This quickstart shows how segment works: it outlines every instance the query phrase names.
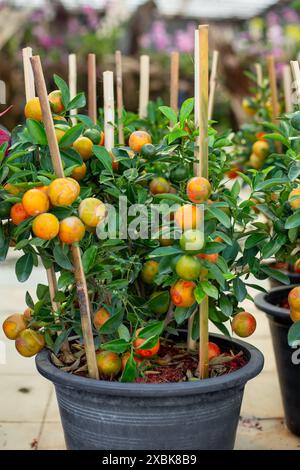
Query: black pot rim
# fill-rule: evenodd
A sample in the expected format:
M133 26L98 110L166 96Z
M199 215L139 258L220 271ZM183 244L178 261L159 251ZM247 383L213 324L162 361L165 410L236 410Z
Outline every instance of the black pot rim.
M209 336L216 339L220 343L230 344L240 348L246 352L249 358L247 364L240 369L229 374L221 376L197 381L176 383L158 384L124 383L98 380L72 375L59 369L53 365L50 359L50 351L45 349L40 352L36 357L36 365L40 374L54 383L75 389L85 390L87 392L102 393L108 395L161 397L166 396L191 395L201 393L205 393L223 390L240 386L244 386L247 381L259 374L263 367L264 362L264 358L261 352L253 346L243 341L226 337L221 335L214 334Z
M259 294L255 297L254 302L257 308L274 318L275 320L289 321L290 317L290 313L288 309L281 307L277 306L270 302L270 297L275 294L282 294L283 295L287 293L292 289L298 285L298 284L279 286L272 289L268 292Z

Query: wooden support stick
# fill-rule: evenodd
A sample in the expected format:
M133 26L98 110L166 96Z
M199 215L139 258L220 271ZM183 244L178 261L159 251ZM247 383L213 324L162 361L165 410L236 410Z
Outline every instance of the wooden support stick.
M198 113L199 131L199 160L198 175L208 179L208 25L200 25L199 28L199 99ZM200 328L199 361L199 375L202 380L208 377L208 343L209 339L208 328L208 314L209 306L208 297L206 296L199 307L199 312L200 318L199 320Z
M219 55L219 51L215 50L213 51L212 64L209 86L209 90L208 111L208 119L211 120L213 116L214 99L217 82L217 71Z
M267 63L268 73L270 85L271 92L272 110L272 120L275 124L279 114L279 107L277 90L276 77L275 64L274 60L274 56L270 55L267 58Z
M23 48L22 52L23 58L23 62L24 76L25 86L26 100L27 102L31 99L35 97L35 90L33 73L30 61L30 59L32 56L32 48L28 47L24 48Z
M296 100L295 100L300 106L300 71L299 62L297 61L291 61L290 63L293 76L294 80L294 84L296 89Z
M198 119L199 111L198 113L199 99L199 49L198 51L199 45L199 33L198 28L196 31L195 29L194 44L194 113L195 129L198 125Z
M114 91L113 72L109 71L103 72L103 83L104 105L104 125L105 143L105 147L108 152L110 152L114 146L114 121L115 117L114 104Z
M80 309L82 330L83 334L89 377L98 379L99 375L97 366L91 322L90 310L90 306L85 278L82 266L80 250L78 246L72 244L71 249L73 259L74 273L76 282L77 292ZM41 106L43 119L49 146L53 167L55 172L58 177L64 177L64 173L61 158L57 141L55 134L54 126L50 106L47 95L47 91L41 63L39 56L33 56L31 60L35 81L37 91Z
M76 96L77 92L77 61L76 54L69 54L69 62L68 60L69 66L69 82L70 98L72 99ZM73 116L77 114L77 109L74 109L70 110L70 115ZM75 117L71 118L73 125L75 125L77 121Z
M122 55L120 51L119 50L115 52L116 74L116 79L117 99L117 103L118 125L118 132L119 144L124 145L124 132L122 120L123 110L123 89L122 66Z
M149 82L150 64L150 60L148 55L142 55L140 58L140 79L139 102L139 118L147 118L147 110L149 99Z
M22 50L23 60L24 76L25 86L26 102L35 97L35 90L34 77L32 68L30 60L32 56L32 48L27 47ZM53 311L53 312L57 312L59 307L58 303L54 300L57 289L57 282L55 272L52 266L46 270L46 272L49 288L50 299Z
M179 52L174 50L171 54L170 71L170 106L177 114L178 110L178 105L179 83Z
M261 88L263 84L263 74L262 67L260 63L255 63L255 67L257 82L258 87Z
M90 118L93 122L95 125L97 122L97 105L96 82L96 55L94 54L88 54L88 113Z
M293 112L292 93L292 82L291 69L289 65L285 64L283 70L283 81L284 91L285 105L285 109L286 113L291 113Z

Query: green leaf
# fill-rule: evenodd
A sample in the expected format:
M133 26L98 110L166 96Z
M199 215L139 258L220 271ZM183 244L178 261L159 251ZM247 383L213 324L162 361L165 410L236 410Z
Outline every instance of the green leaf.
M59 143L59 147L62 148L67 147L72 145L82 133L83 129L83 125L79 124L77 124L66 131L66 132L61 139Z
M172 123L176 123L177 121L177 115L173 109L167 106L161 106L158 108L162 113L163 115L167 117L168 120Z
M198 304L201 304L204 299L206 295L201 285L202 284L198 284L196 288L195 288L193 292L196 300Z
M186 120L190 115L192 112L194 108L194 98L188 98L188 99L184 101L181 107L179 117L181 126L183 126Z
M269 188L273 188L276 185L281 185L289 182L288 178L286 177L282 177L284 178L273 178L260 182L255 186L254 190L257 191L261 191Z
M179 248L173 246L170 246L166 247L160 247L154 250L148 255L149 257L150 258L166 256L175 255L184 254L184 251Z
M170 295L169 291L164 291L160 292L155 296L154 297L149 299L148 304L148 305L151 310L156 307L157 307L158 304L162 304L164 305L170 302Z
M112 159L110 156L110 155L107 150L103 147L97 146L98 145L93 145L93 152L96 157L103 165L106 170L113 174L112 163Z
M181 129L175 128L174 130L167 135L168 143L169 145L177 139L182 137L190 135L185 131Z
M219 296L219 292L217 288L212 284L208 281L202 281L201 284L201 286L206 295L213 298L217 300Z
M32 271L33 267L33 257L32 253L26 253L20 258L18 260L16 264L15 269L16 275L19 282L25 282L29 277Z
M296 321L290 328L288 334L288 344L292 347L298 347L300 344L300 321Z
M96 260L97 252L98 252L98 248L96 245L92 245L85 251L82 257L82 261L85 274L86 273L88 273L93 266Z
M233 287L235 295L239 303L240 302L241 302L246 298L247 294L247 290L243 281L238 277L234 279L233 280Z
M294 181L300 174L300 162L296 161L298 162L293 162L290 167L288 173L288 178L291 180L289 181Z
M220 285L220 286L224 288L225 286L225 280L223 276L223 274L219 267L216 264L212 263L211 263L209 268L210 276L211 277L213 277Z
M274 279L283 284L289 285L290 283L289 277L280 271L276 269L273 269L267 266L263 266L265 265L261 266L261 271L268 275L270 277Z
M71 262L68 256L64 251L60 245L56 245L54 248L53 252L54 258L57 264L64 269L71 270L69 271L73 270L73 267Z
M154 195L154 198L157 199L162 199L169 200L180 203L186 203L186 201L182 198L175 194L169 193L160 193L162 194L158 194Z
M118 328L122 322L124 313L122 310L120 310L109 318L102 326L99 331L102 334L111 334L115 332Z
M66 341L72 330L72 326L71 328L62 331L57 337L54 344L53 349L54 354L56 354L57 355L65 341Z
M63 289L74 283L74 275L69 271L65 271L63 272L62 272L58 280L58 287L59 289Z
M27 119L26 121L26 125L31 138L32 138L32 143L38 145L46 145L49 143L48 142L45 130L42 124L39 122L32 119Z
M102 344L101 345L101 349L107 350L113 352L120 354L125 352L127 349L128 351L129 343L124 339L119 338L121 339L116 339L106 343Z
M298 211L296 212L287 218L285 225L285 228L288 229L292 229L300 226L300 211Z
M230 219L226 213L225 213L220 209L216 207L214 207L208 206L207 209L209 213L219 220L220 223L226 228L230 228L231 224Z
M252 188L252 182L250 178L245 174L241 172L237 172L237 173L250 188Z
M254 233L247 238L245 242L245 248L248 249L258 245L259 243L267 238L267 234L261 233Z
M139 338L148 339L153 337L154 336L160 336L164 328L164 322L162 321L157 321L159 322L154 322L141 329L138 335Z
M27 291L25 296L25 300L26 304L29 308L34 309L34 302L29 292Z
M67 84L62 78L57 75L54 75L53 78L55 83L62 94L62 102L66 110L68 108L70 100L70 92Z
M194 307L186 308L180 307L176 307L174 314L175 319L178 325L182 324L183 322L191 316L194 310ZM195 291L197 288L194 290L194 294L195 296Z
M289 140L282 135L278 133L274 133L272 134L266 134L264 135L264 139L268 139L281 142L282 143L286 146L289 147L290 145Z
M131 336L129 330L124 324L120 324L120 326L118 328L118 334L121 339L123 339L128 342L129 341L130 341Z
M152 348L156 345L159 340L159 336L151 336L150 338L146 339L144 343L138 347L140 348L138 349L143 349L143 350L147 349L151 349Z
M128 359L120 380L122 382L134 382L138 375L137 365L133 357L133 353L131 353L131 355Z
M74 109L77 109L85 107L86 103L86 98L84 93L82 92L81 92L75 96L69 103L67 107L67 111Z
M219 305L222 312L225 316L229 317L231 316L233 311L233 307L229 297L225 294L221 294L220 296L220 300Z
M47 285L39 284L37 286L36 292L38 300L44 300L47 295L49 295L49 287Z
M240 189L240 184L238 180L236 180L232 187L231 192L231 196L235 199L237 199L240 193L241 187Z

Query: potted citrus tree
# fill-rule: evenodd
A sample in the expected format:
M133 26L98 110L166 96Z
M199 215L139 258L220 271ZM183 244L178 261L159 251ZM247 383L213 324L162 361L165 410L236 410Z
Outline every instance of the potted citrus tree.
M260 262L263 257L257 246L260 228L256 226L251 199L239 199L240 185L237 180L230 191L223 183L223 177L230 167L230 156L225 149L231 143L229 131L222 136L208 126L205 112L199 120L200 138L198 146L198 126L192 126L194 101L189 100L183 104L178 115L171 108L162 107L161 112L172 125L161 142L153 145L151 135L143 130L131 132L127 146L108 146L108 131L105 135L105 148L101 146L101 128L82 115L78 116L79 123L74 125L69 118L69 110L85 105L82 94L72 103L65 83L56 76L58 102L62 105L52 117L41 73L35 59L34 69L39 99L34 102L34 117L27 105L27 123L13 132L15 136L7 158L1 163L2 181L1 198L11 205L10 216L2 222L1 239L2 258L10 243L23 252L16 265L18 280L26 280L39 258L46 267L52 266L58 277L58 287L53 296L48 286L37 286L37 303L27 294L27 311L4 321L3 329L7 336L16 342L16 349L25 356L37 355L36 361L39 372L54 383L68 449L144 449L233 449L244 387L247 381L259 373L263 365L263 357L257 349L230 336L231 329L243 338L253 333L256 325L254 316L238 306L248 296L249 274L259 278L269 275ZM223 335L208 335L208 321L214 323ZM78 275L76 254L79 250L82 267ZM56 177L59 165L63 168L63 175ZM264 176L258 172L255 176L263 180Z

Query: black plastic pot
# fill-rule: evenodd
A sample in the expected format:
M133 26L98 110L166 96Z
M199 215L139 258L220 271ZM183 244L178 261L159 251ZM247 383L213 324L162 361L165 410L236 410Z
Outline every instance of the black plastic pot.
M267 314L269 322L279 379L285 414L286 424L290 431L300 436L300 364L296 364L296 360L292 361L292 356L295 350L289 346L287 341L288 331L292 323L289 314L289 310L277 306L281 301L287 298L289 291L296 285L279 287L272 289L268 294L259 294L255 299L256 306Z
M260 351L244 342L233 340L214 334L212 338L223 349L238 351L243 351L248 362L243 368L227 375L204 380L169 384L145 384L98 381L69 374L58 369L50 362L50 354L45 349L36 357L36 364L39 372L54 383L67 446L69 450L132 449L178 450L193 449L233 449L245 383L257 375L262 369L264 360Z
M300 274L296 272L292 271L290 271L287 269L282 269L276 268L276 264L274 263L269 263L268 266L281 272L287 276L288 276L289 280L291 285L300 284ZM277 280L270 277L269 280L270 280L270 284L272 289L279 286L280 286L284 285Z

